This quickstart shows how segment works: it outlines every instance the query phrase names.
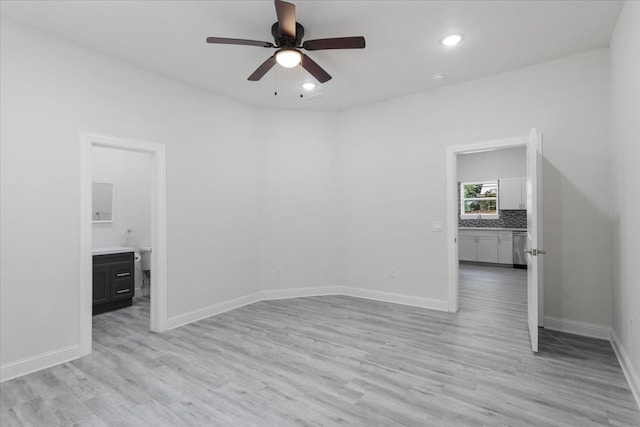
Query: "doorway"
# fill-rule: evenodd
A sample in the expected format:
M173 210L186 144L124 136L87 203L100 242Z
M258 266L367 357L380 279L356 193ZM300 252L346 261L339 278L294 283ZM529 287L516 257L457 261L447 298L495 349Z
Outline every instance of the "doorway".
M539 161L541 150L541 135L533 128L530 135L526 136L475 143L447 148L446 156L447 182L447 217L451 225L448 229L448 288L449 312L455 312L459 311L459 253L462 243L461 239L469 236L461 236L458 224L462 212L459 206L459 197L463 197L458 182L458 160L461 155L522 147L526 148L526 178L523 183L525 196L528 247L530 252L527 258L528 275L527 282L527 315L532 347L533 351L537 351L537 327L542 326L543 300L543 292L542 275L537 273L542 269L542 258L537 256L537 247L542 247L542 211L541 197L537 198L541 180ZM489 211L487 218L496 219ZM487 183L488 189L492 185ZM478 237L475 242L482 239ZM482 244L488 245L483 240Z
M109 149L148 154L151 158L150 237L151 246L150 263L153 274L153 291L150 296L150 329L158 333L167 329L166 238L166 157L164 145L86 132L80 132L81 169L80 190L81 197L80 224L81 276L79 293L80 297L80 343L83 356L90 354L92 350L92 266L93 231L92 210L93 190L92 186L93 176L92 149ZM135 234L127 231L127 238L135 238Z

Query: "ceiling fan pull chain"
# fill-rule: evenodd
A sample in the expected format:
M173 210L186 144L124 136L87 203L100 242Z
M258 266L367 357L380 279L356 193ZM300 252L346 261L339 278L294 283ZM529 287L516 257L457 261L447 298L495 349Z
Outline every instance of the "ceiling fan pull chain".
M277 67L274 71L274 96L276 96L278 95L277 88L277 76L278 72Z

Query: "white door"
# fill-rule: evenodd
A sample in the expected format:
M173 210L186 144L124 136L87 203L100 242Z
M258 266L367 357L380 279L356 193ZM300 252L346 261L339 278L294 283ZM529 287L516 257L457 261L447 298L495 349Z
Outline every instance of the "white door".
M538 351L538 308L539 288L542 280L540 255L545 254L544 250L540 248L542 231L542 219L540 187L541 178L542 136L533 128L530 133L527 149L526 203L527 207L527 246L526 250L528 274L527 284L528 292L528 324L532 349L534 353Z

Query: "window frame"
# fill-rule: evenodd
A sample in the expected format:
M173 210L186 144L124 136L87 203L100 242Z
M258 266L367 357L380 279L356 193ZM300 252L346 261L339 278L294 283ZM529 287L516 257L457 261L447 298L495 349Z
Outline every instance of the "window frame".
M460 219L478 219L478 215L482 219L499 219L500 215L499 198L500 189L499 186L499 179L494 180L476 181L460 182L459 187ZM493 200L495 197L488 198L464 198L464 186L467 185L490 184L495 184L497 192L495 198L496 206L496 214L468 214L464 212L465 201L472 200Z

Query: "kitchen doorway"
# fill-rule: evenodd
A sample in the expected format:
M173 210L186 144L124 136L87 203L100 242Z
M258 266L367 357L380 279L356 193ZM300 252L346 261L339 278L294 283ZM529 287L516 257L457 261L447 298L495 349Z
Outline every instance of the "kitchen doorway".
M452 225L448 229L448 250L449 266L448 270L449 312L459 311L459 282L460 273L459 262L461 258L476 257L473 261L503 263L508 262L500 258L500 248L496 246L500 238L500 222L487 224L487 221L497 221L501 219L497 202L497 192L492 193L497 186L497 182L481 181L471 181L468 188L463 188L458 178L458 168L460 156L501 150L526 149L526 177L513 182L513 187L521 188L522 197L514 209L519 210L526 206L527 239L528 243L526 260L528 267L527 290L527 313L532 350L537 352L537 327L542 326L543 300L542 269L542 257L537 256L545 252L541 250L542 244L542 201L538 194L541 182L540 163L542 143L541 135L534 128L528 136L483 142L447 148L447 216ZM477 231L477 237L459 225L459 221L473 221L477 212L482 213L474 219L479 222L477 229L487 227ZM488 225L495 225L496 230L489 230Z

